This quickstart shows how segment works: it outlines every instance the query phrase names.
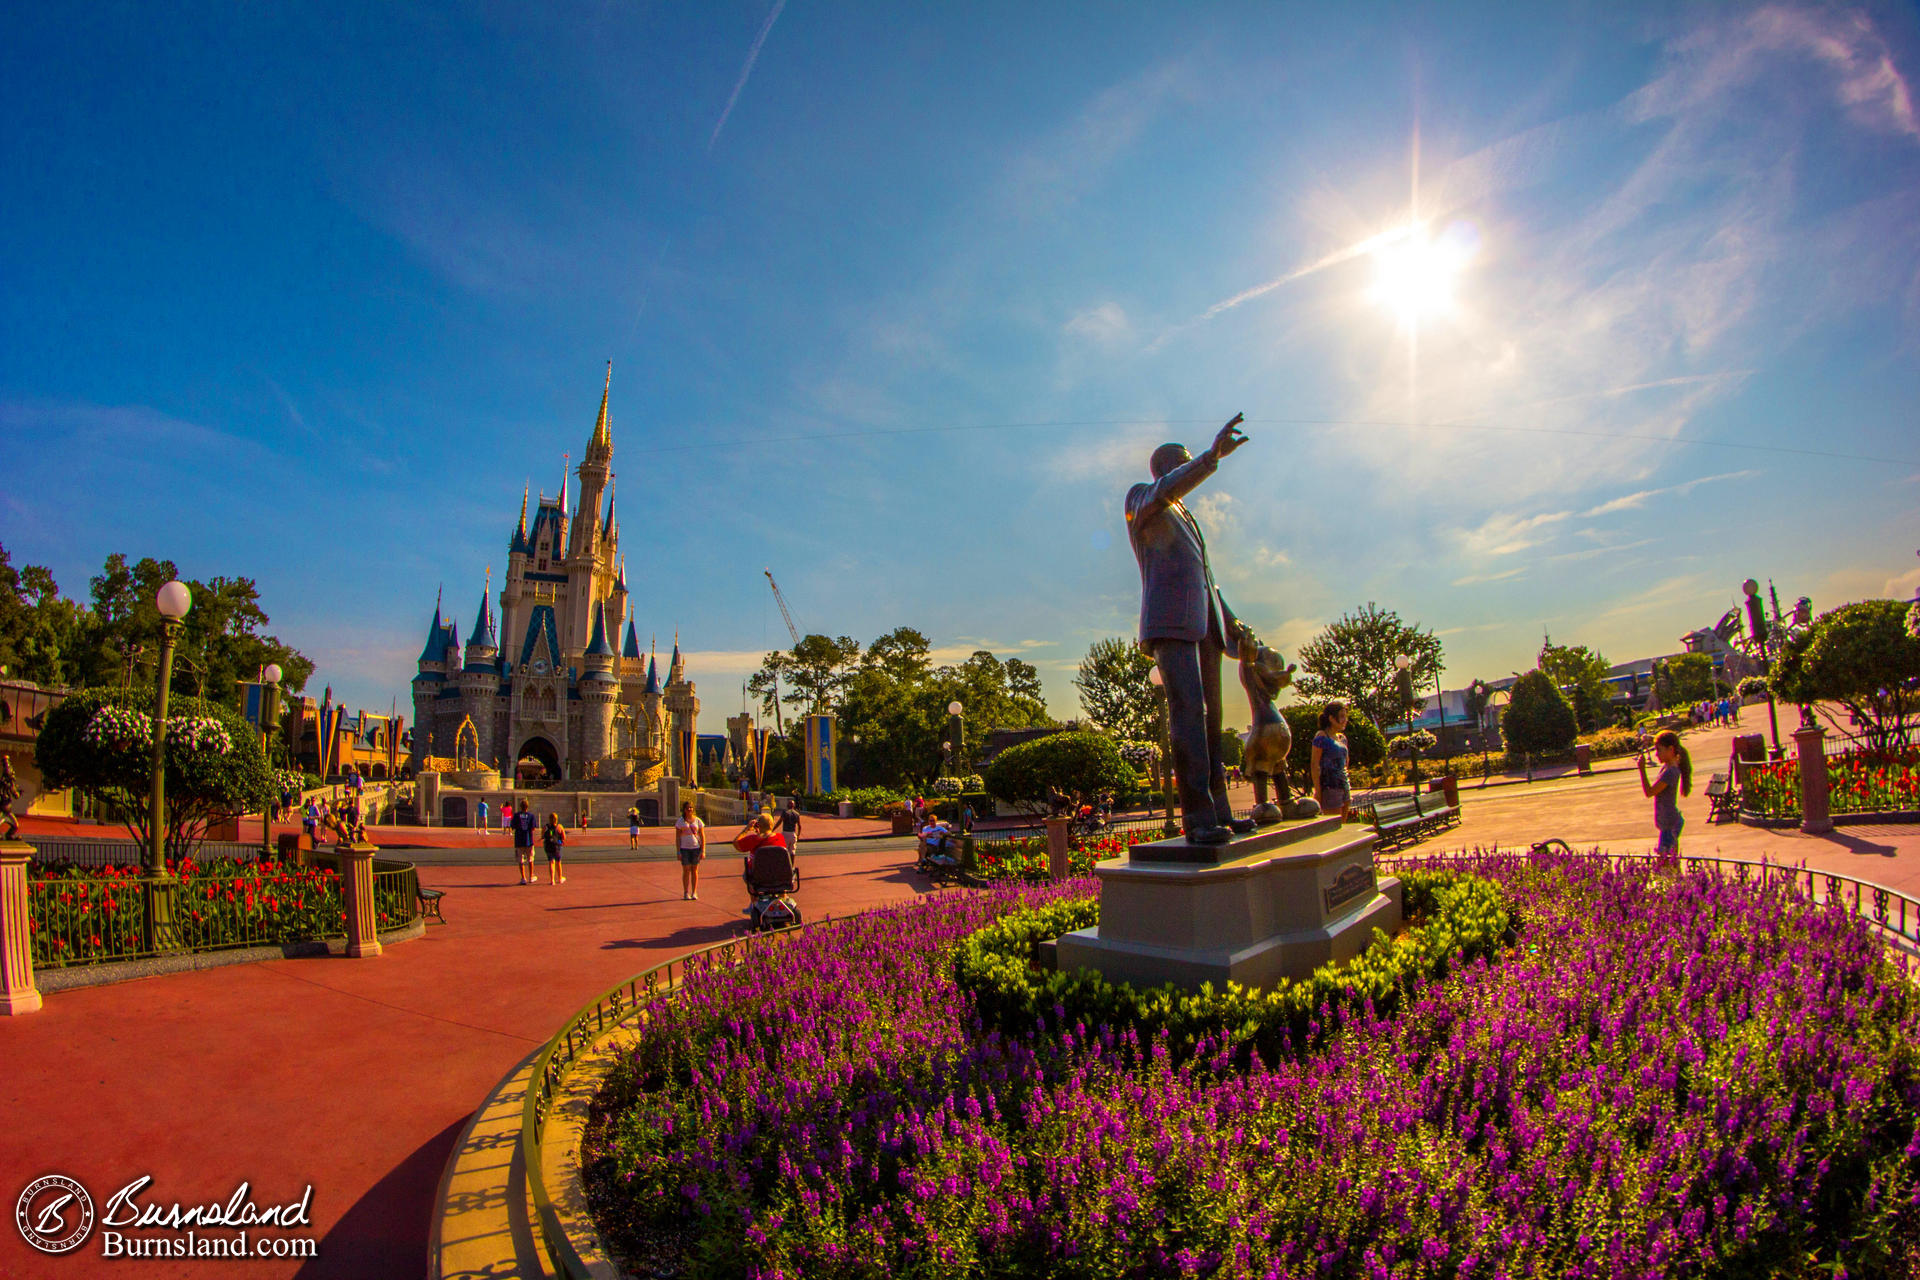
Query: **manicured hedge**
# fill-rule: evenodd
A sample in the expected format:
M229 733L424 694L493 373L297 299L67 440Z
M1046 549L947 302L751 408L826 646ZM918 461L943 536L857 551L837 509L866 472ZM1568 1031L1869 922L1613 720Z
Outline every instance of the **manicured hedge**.
M1439 871L1410 871L1402 875L1406 913L1413 926L1394 939L1377 930L1372 945L1353 961L1323 966L1306 979L1256 991L1230 983L1223 991L1205 983L1196 995L1172 984L1147 990L1107 980L1092 971L1044 972L1032 963L1035 943L1098 924L1098 899L1075 898L1010 913L965 940L954 955L954 982L972 997L983 1022L1013 1036L1079 1024L1137 1030L1149 1039L1164 1032L1178 1061L1211 1039L1255 1050L1269 1065L1313 1028L1322 1034L1336 1024L1338 1011L1368 1001L1385 1013L1410 979L1443 976L1454 962L1492 955L1513 933L1516 921L1508 898L1493 882L1473 876Z

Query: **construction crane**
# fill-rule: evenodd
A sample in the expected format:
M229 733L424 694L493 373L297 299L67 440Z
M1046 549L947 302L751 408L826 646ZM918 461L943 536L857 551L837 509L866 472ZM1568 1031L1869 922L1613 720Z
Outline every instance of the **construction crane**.
M773 577L770 568L766 568L764 572L796 651L802 639L793 621L784 596ZM784 738L784 729L781 713L781 698L777 669L774 676L774 695L773 702L776 721L776 731Z

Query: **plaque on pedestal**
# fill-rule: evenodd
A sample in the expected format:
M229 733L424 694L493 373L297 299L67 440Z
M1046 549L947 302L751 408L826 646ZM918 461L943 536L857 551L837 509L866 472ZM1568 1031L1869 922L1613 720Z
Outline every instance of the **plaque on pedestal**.
M1057 953L1059 969L1092 968L1108 978L1147 988L1172 982L1191 989L1210 981L1218 988L1230 981L1257 988L1306 977L1323 964L1352 958L1368 945L1376 928L1397 932L1402 920L1400 881L1376 874L1371 831L1344 827L1337 816L1281 825L1217 846L1190 846L1183 838L1134 847L1129 856L1094 865L1100 882L1101 924L1060 937Z

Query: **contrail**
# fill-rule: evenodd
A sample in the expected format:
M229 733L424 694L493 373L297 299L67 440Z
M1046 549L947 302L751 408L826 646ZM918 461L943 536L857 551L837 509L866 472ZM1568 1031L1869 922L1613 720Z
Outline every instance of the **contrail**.
M1294 269L1276 278L1213 304L1193 319L1168 329L1150 343L1146 350L1155 351L1176 335L1211 320L1222 313L1277 289L1293 281L1373 252L1377 249L1406 238L1416 230L1411 223L1390 229Z
M712 151L751 74L766 39L785 6L786 0L775 0L775 4L764 22L751 46L742 69L710 137L708 151Z

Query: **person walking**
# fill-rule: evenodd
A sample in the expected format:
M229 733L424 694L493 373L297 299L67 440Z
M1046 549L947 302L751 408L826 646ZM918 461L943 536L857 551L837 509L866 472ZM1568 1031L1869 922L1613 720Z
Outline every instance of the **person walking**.
M1675 731L1665 730L1654 738L1654 752L1660 768L1658 773L1650 782L1646 757L1643 752L1637 759L1643 794L1655 801L1655 823L1658 836L1655 851L1657 857L1677 862L1680 853L1679 840L1685 822L1678 806L1679 795L1690 794L1692 771L1690 755Z
M796 852L801 830L801 815L797 807L797 799L790 797L785 808L781 813L779 820L779 829L784 839L784 843L790 852Z
M522 798L513 817L513 836L516 858L521 877L521 885L533 884L533 839L537 823L535 816L529 811L527 801Z
M1349 748L1344 731L1348 721L1348 710L1343 702L1331 701L1319 716L1319 728L1311 744L1311 776L1314 797L1322 814L1338 813L1343 822L1349 817L1351 795L1348 771Z
M971 801L966 801L962 806L960 813L961 832L964 836L972 833L976 814Z
M565 883L566 879L563 873L562 854L566 837L565 829L559 820L557 812L549 812L542 833L542 845L549 868L549 884L554 885Z
M319 819L319 807L317 799L309 799L302 812L302 824L303 832L311 844L315 840Z
M682 801L676 825L676 843L678 858L682 869L683 901L698 901L699 867L705 856L705 824L695 813L693 801Z
M629 845L630 850L637 849L641 818L641 814L636 805L630 806L627 816L628 823Z
M488 831L489 807L485 798L478 801L476 812L477 816L476 825L483 835Z

